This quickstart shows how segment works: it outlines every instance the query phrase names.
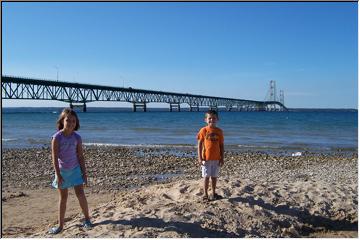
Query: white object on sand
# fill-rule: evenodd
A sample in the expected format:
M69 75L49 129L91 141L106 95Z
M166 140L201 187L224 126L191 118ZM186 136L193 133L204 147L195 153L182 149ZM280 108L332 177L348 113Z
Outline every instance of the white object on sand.
M301 156L303 154L300 152L295 152L294 154L293 152L291 156Z

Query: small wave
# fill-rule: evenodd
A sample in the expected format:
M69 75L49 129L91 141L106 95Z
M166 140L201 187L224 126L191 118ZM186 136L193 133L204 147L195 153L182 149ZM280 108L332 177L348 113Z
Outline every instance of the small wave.
M258 145L242 145L240 144L236 146L242 148L242 147L247 148L258 148L260 149L265 148L265 149L269 148L276 149L281 148L281 146L274 146Z
M31 144L36 144L34 145L39 144L48 144L49 142L48 140L42 139L37 139L29 138L28 137L27 142Z
M139 148L137 147L146 148L164 148L168 147L185 148L194 148L197 146L193 145L175 144L124 144L106 143L83 143L83 145L88 146L103 146L118 147L122 147Z
M138 127L134 127L136 128L131 128L129 129L137 132L157 132L162 131L165 129L158 128L154 128Z
M88 146L109 146L113 147L120 146L124 146L120 144L103 143L83 143L83 145Z
M6 139L8 138L2 138L2 141L5 142L17 141L19 139L13 138L14 139L10 138Z

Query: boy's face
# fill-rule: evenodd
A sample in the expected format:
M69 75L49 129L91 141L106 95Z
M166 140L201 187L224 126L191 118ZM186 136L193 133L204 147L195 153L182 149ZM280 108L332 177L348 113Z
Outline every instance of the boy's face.
M206 114L205 121L208 125L208 126L213 127L215 127L218 120L217 116L213 114Z

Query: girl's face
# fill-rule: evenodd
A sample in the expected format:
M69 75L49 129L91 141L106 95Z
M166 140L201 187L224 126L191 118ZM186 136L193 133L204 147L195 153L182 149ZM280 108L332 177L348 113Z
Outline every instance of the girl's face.
M74 130L76 126L76 117L72 115L68 115L64 118L63 122L64 120L64 130L70 131L74 131Z

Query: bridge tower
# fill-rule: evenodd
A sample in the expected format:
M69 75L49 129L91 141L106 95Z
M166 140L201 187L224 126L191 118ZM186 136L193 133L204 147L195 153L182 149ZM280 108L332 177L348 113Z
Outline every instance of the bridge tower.
M276 91L276 82L275 80L271 80L270 82L270 86L266 96L265 101L278 101L278 99ZM276 111L276 104L272 104L267 106L270 111Z
M279 100L281 104L282 103L285 107L284 100L284 91L282 90L280 90ZM283 107L280 108L283 110Z
M275 80L271 80L270 83L270 94L269 101L277 101L276 88L276 84Z
M279 95L280 101L279 99L280 103L282 103L284 105L285 105L284 102L284 91L282 90L280 90L280 97Z

